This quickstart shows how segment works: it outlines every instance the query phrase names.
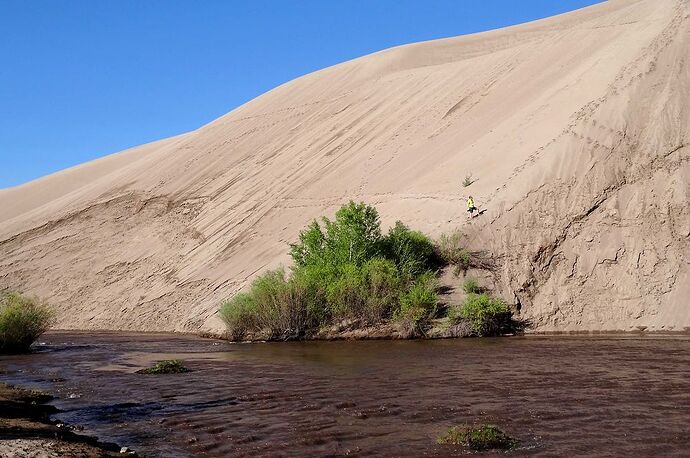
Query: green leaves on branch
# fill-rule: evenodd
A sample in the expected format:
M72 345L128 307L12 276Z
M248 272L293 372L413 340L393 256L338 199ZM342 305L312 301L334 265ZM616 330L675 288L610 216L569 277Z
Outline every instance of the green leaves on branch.
M379 254L382 240L378 213L376 209L361 203L357 204L352 201L338 210L334 221L322 217L323 228L316 220L307 229L299 234L300 242L291 246L291 255L296 266L301 267L308 265L326 265L339 266L347 263L359 266Z
M425 235L418 231L413 231L408 228L402 223L398 221L383 241L383 250L388 258L394 260L399 271L403 276L409 279L415 278L427 272L434 270L440 266L439 262L436 256L434 243Z
M313 265L329 266L335 268L348 264L359 267L373 258L380 257L394 262L400 274L412 278L437 267L433 242L421 232L411 230L399 220L386 236L381 233L379 216L376 209L363 203L350 202L337 211L334 222L324 217L321 224L315 220L299 236L299 242L291 245L291 256L297 268Z

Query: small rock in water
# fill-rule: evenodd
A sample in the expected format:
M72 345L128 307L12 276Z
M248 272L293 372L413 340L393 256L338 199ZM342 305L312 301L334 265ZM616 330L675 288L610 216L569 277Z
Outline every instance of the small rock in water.
M130 452L130 449L127 447L123 447L120 449L120 453L123 454L125 454Z
M352 407L354 407L357 405L353 402L349 401L344 401L346 402L341 402L336 404L335 407L339 409L344 409Z

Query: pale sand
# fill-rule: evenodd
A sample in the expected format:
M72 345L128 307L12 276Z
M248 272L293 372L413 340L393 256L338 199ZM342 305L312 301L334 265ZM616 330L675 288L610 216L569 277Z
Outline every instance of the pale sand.
M681 330L690 325L690 49L690 8L685 0L617 0L549 19L496 31L393 48L307 75L269 92L194 132L129 150L0 193L0 286L12 287L47 298L58 307L60 328L155 330L219 330L222 326L215 314L220 301L246 286L257 273L288 262L287 245L312 218L333 212L350 198L376 205L386 226L399 219L435 236L461 227L473 248L489 250L501 258L494 287L505 299L520 303L522 315L535 321L535 330ZM469 192L487 212L468 224L463 203ZM477 181L466 189L460 184L469 172Z
M54 442L52 441L40 439L12 439L10 440L0 440L0 451L4 458L59 458L63 455L53 450Z

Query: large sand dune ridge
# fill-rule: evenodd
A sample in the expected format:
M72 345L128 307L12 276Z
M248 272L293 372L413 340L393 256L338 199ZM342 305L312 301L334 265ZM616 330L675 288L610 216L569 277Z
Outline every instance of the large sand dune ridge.
M473 248L492 252L499 264L493 278L495 291L519 306L521 315L534 321L536 330L680 330L690 327L690 10L687 0L616 0L548 19L490 32L397 47L337 65L284 84L194 132L138 147L0 192L0 287L13 287L46 298L57 306L59 328L197 331L222 329L216 314L219 302L242 288L262 270L288 263L287 245L312 218L331 213L350 198L376 205L386 226L398 219L433 235L462 228ZM488 212L468 223L464 200L469 192ZM466 189L460 184L468 173L478 180Z

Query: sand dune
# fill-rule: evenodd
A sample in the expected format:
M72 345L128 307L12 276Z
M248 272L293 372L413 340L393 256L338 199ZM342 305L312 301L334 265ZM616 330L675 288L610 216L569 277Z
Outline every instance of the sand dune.
M59 307L60 328L156 330L218 330L221 325L215 314L219 301L244 287L259 271L288 262L286 246L313 217L331 213L350 198L377 205L385 225L399 219L434 235L461 228L474 248L492 251L500 260L494 286L501 295L519 305L522 315L533 320L537 330L680 330L690 326L690 7L686 0L616 0L553 18L496 31L397 47L328 68L282 85L194 132L129 150L0 193L0 286L15 287L47 298ZM465 221L464 200L469 192L487 212L471 222ZM460 183L470 172L477 181L466 189Z

